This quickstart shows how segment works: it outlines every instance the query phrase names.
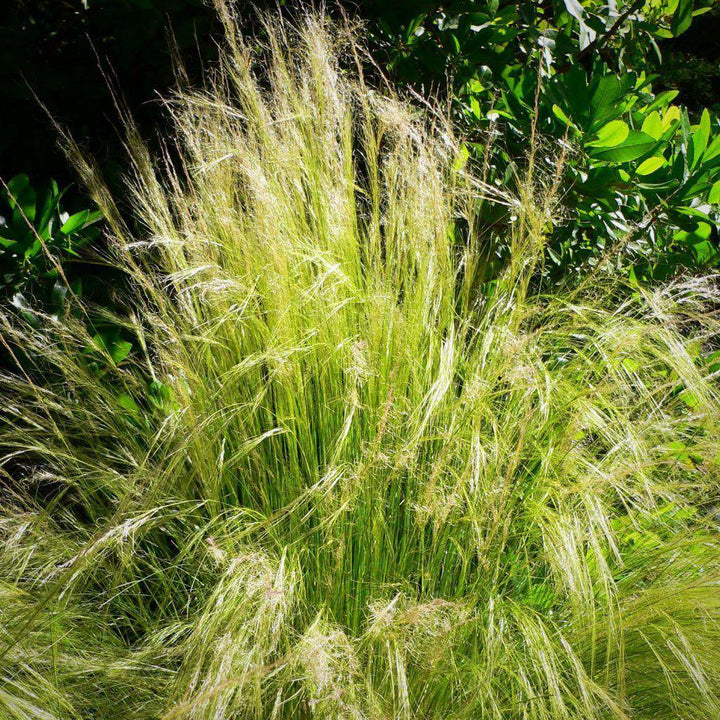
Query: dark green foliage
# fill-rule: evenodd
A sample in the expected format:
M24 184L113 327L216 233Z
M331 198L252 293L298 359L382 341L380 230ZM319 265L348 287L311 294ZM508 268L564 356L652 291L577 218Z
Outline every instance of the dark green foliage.
M400 81L426 91L442 87L446 74L452 76L453 109L467 135L469 159L482 165L488 183L508 186L526 160L533 135L539 137L539 152L532 159L537 173L549 183L559 182L566 217L552 228L544 272L552 278L584 270L610 259L640 277L662 279L685 267L694 268L718 264L717 228L720 193L720 124L707 109L692 118L684 106L671 104L678 92L655 93L661 75L648 73L652 65L661 69L659 42L687 31L692 16L710 8L687 1L654 4L621 2L614 10L604 3L568 0L545 3L453 2L421 14L395 18L395 25L380 18L378 40L387 53L388 64ZM502 238L512 215L492 203L482 208L482 219L493 231L498 253L503 258Z
M47 188L39 189L32 185L28 176L23 173L2 184L0 191L0 293L7 298L11 297L14 304L24 311L28 310L29 299L26 294L31 295L54 311L61 309L68 291L68 278L62 266L80 257L78 251L88 243L97 240L99 232L95 224L101 216L97 210L86 209L70 214L61 205L65 191L60 191L56 182L52 180ZM77 284L74 291L80 291Z
M131 335L108 317L101 308L117 307L117 301L111 293L118 277L96 251L102 243L100 213L87 198L74 202L84 206L71 213L64 201L68 188L60 190L54 180L45 188L34 186L27 175L21 174L0 185L0 295L3 303L9 303L22 318L34 327L39 325L41 317L49 315L67 321L69 314L78 315L79 307L76 301L84 296L89 305L79 313L91 337L84 351L88 367L97 374L105 374L108 365L115 366L125 360L132 349ZM3 350L0 363L8 362ZM27 372L33 364L25 362Z

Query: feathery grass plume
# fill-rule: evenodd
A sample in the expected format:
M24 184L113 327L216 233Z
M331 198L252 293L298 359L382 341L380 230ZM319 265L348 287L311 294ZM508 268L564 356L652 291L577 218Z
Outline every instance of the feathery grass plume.
M278 718L557 720L720 718L720 572L716 505L718 498L718 294L715 278L693 279L649 292L606 278L581 292L529 290L555 200L529 186L520 199L506 198L516 216L510 263L492 284L481 284L484 251L472 211L482 186L458 160L457 144L443 120L366 86L353 61L354 35L311 14L293 26L268 18L262 53L240 38L229 8L221 3L228 43L220 65L201 90L182 91L170 102L181 160L153 159L130 129L134 168L127 197L144 232L134 235L87 163L83 168L112 225L111 254L132 285L126 315L114 319L134 340L134 353L124 358L96 338L81 315L26 320L3 310L1 342L18 366L1 374L0 716L13 719L146 718Z

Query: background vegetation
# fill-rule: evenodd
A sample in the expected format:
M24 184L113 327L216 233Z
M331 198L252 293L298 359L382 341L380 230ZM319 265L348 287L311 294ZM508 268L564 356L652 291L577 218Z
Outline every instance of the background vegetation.
M446 96L466 140L466 153L487 181L508 187L526 162L530 136L540 137L537 171L552 175L557 157L549 150L553 139L566 139L561 194L566 213L556 216L542 272L550 282L609 261L643 280L669 278L682 268L712 267L718 263L717 203L720 199L720 143L716 110L720 60L714 38L720 28L720 13L710 0L679 0L608 3L567 0L510 2L453 0L440 5L429 2L380 3L369 0L330 7L364 19L374 59L393 81L429 97ZM116 101L108 85L117 91L145 135L164 130L159 98L174 83L173 53L182 58L188 78L197 80L216 57L219 25L215 11L200 0L79 0L60 3L19 1L3 16L0 82L6 100L0 110L0 165L4 181L27 174L31 193L42 195L55 179L64 190L64 202L70 215L87 209L72 171L56 144L57 134L47 113L69 129L117 187L124 151L116 126ZM3 294L23 293L27 302L48 301L53 285L37 263L37 237L15 244L17 226L3 235ZM62 236L52 234L61 224L38 228L58 262L106 302L112 302L98 280L104 276L97 262L81 264ZM500 204L484 201L479 213L498 268L507 260L506 231L511 217ZM246 30L257 29L250 2L237 3ZM2 216L14 212L5 189ZM83 230L75 228L78 244L89 245ZM304 4L280 3L288 15Z

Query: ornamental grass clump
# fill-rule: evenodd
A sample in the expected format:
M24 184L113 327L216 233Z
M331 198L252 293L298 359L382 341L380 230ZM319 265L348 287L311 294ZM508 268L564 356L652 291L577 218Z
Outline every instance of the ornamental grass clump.
M441 116L366 85L352 32L311 15L294 26L267 19L262 51L240 39L228 8L220 6L228 36L222 60L202 90L182 90L167 103L175 122L177 150L154 158L129 128L134 173L117 205L80 155L75 156L109 223L108 261L128 275L124 312L106 316L131 343L103 341L95 330L99 311L73 299L75 311L62 318L1 311L2 343L7 360L1 383L0 717L16 719L267 719L700 720L720 717L720 581L718 520L718 292L715 278L691 279L652 291L629 287L601 271L579 288L534 289L545 230L555 211L553 178L532 177L520 198L496 196L515 217L509 264L489 283L487 250L473 210L488 189L462 164L456 141Z

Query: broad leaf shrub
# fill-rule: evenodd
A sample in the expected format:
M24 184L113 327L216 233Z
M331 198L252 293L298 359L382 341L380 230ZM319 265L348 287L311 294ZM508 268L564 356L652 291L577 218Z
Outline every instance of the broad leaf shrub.
M98 224L102 213L90 206L87 198L81 198L80 203L84 208L72 213L68 212L64 201L68 188L61 190L54 180L43 190L34 186L27 175L21 174L4 183L0 180L0 299L16 308L27 322L36 326L40 324L43 313L58 321L64 321L69 313L74 313L85 321L92 335L91 353L100 346L117 362L126 356L131 349L130 335L108 317L106 309L115 306L114 284L122 275L107 267L102 252L102 233ZM0 352L0 364L13 363L5 347ZM73 300L84 296L86 301L81 312Z
M222 5L228 36L222 64L203 89L178 94L168 106L176 122L180 161L153 159L129 128L135 168L127 190L145 233L132 234L90 165L77 158L111 229L111 251L131 282L126 314L114 319L135 337L137 349L121 358L96 345L79 314L33 325L6 309L2 315L2 342L19 367L0 376L3 495L0 522L0 715L6 718L281 718L710 719L720 714L720 610L717 507L719 405L717 283L712 276L629 293L621 281L603 275L572 290L532 291L558 186L529 179L518 196L502 195L513 211L510 261L491 288L481 283L487 254L475 216L478 194L492 191L458 162L459 148L444 122L367 86L353 64L360 51L347 28L333 29L311 15L297 29L268 20L267 47L258 56L237 35L233 18Z
M71 214L62 205L66 190L61 191L55 181L51 181L48 187L38 190L27 175L20 174L6 182L0 179L0 295L20 307L31 305L31 296L58 311L62 309L69 282L66 274L70 262L80 257L78 251L99 237L99 230L93 225L101 218L98 211L87 208ZM75 282L74 291L80 292L81 285Z
M446 85L449 75L454 114L468 140L464 153L488 182L509 188L523 172L528 146L537 135L552 144L562 137L568 148L560 190L567 213L554 217L543 272L551 281L584 273L600 264L613 265L642 280L667 280L683 269L715 268L720 260L718 232L720 193L720 123L712 112L700 109L691 118L677 91L655 91L664 74L659 42L687 31L694 16L712 10L712 3L687 0L604 3L591 0L555 0L548 3L456 0L415 14L408 8L395 14L380 9L375 42L383 51L395 79L427 93ZM485 201L480 211L497 247L497 266L506 261L508 247L504 240L510 213L500 204ZM540 144L537 163L553 175L555 157Z

